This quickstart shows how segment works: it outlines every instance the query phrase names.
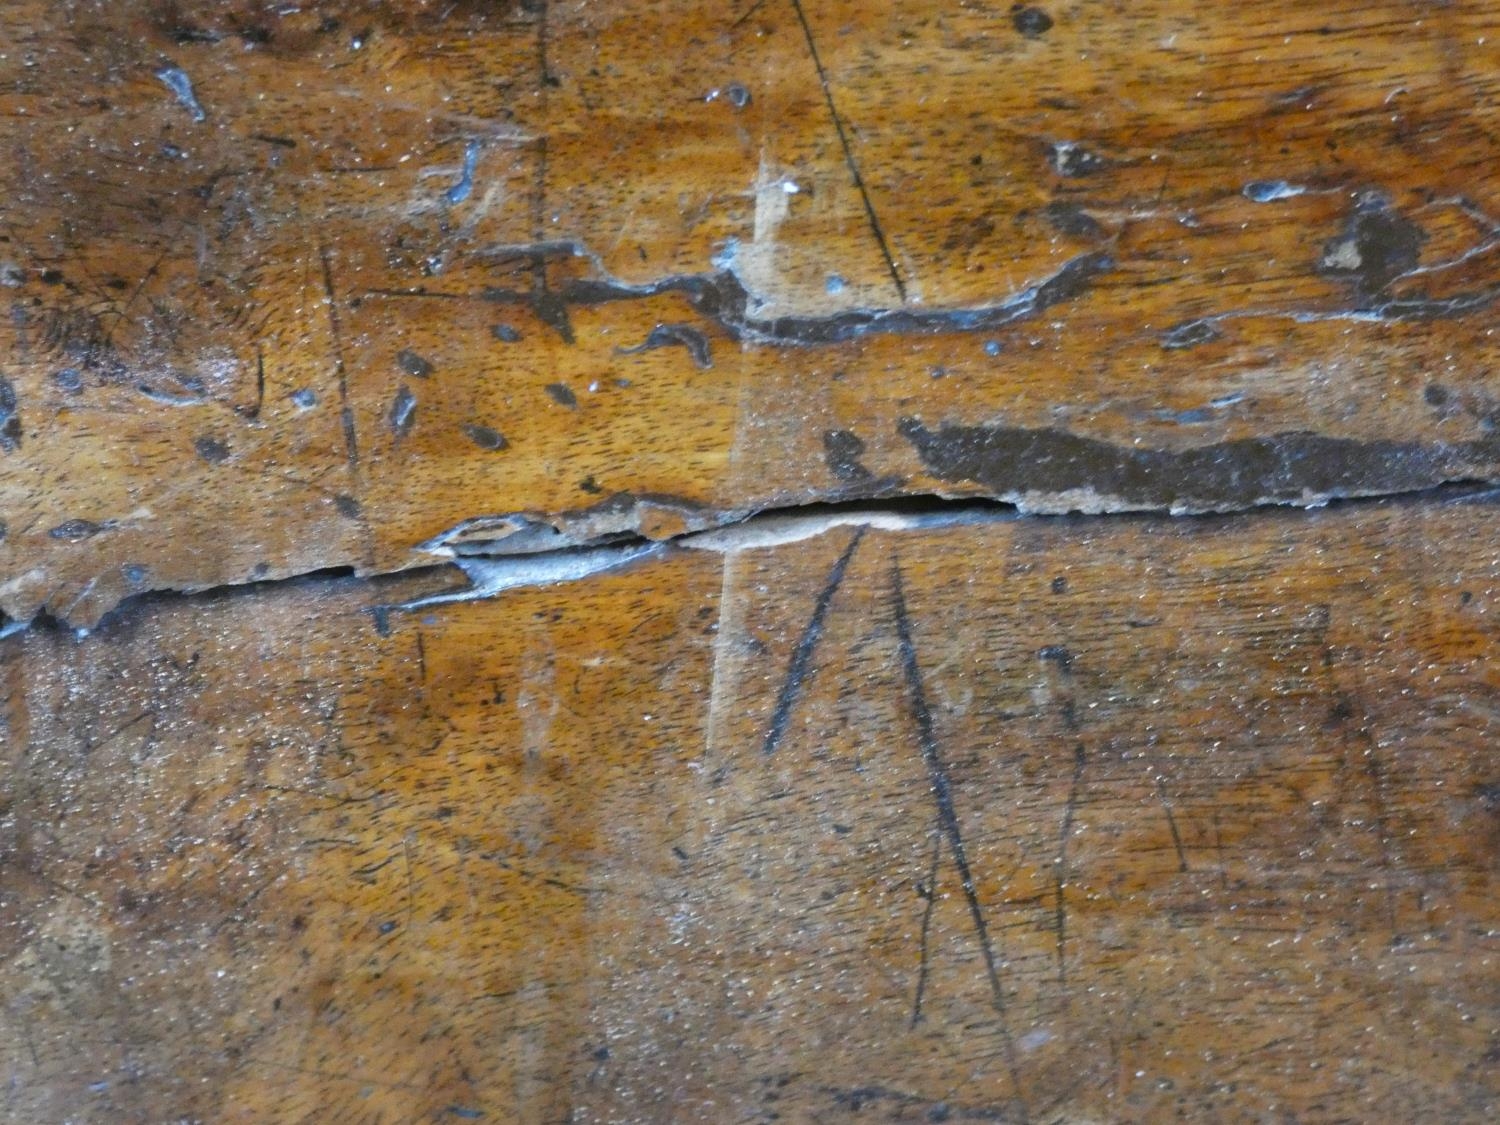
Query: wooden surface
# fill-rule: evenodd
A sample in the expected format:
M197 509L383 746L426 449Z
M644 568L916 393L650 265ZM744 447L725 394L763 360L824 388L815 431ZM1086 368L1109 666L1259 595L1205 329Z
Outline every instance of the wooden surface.
M0 1119L31 1121L1487 1121L1500 1116L1495 608L1500 532L1489 487L1500 481L1500 3L1076 4L486 0L13 0L0 6L0 739Z
M570 584L394 616L381 638L368 609L422 585L323 580L140 606L85 640L41 631L9 641L3 941L5 1107L12 1120L562 1121L779 1120L1492 1120L1497 1104L1497 667L1500 531L1488 503L1448 503L1192 520L1000 521L909 533L843 529L789 546L722 555L686 550ZM801 667L795 654L821 601L821 631Z
M1040 508L1241 507L1260 499L1387 492L1497 473L1495 299L1500 292L1499 8L1484 4L1079 5L1049 9L1050 29L1026 35L1003 4L380 3L13 2L0 11L4 167L5 391L0 609L23 620L41 607L80 626L140 589L192 588L348 565L373 573L426 561L418 545L468 519L526 511L561 518L608 504L608 521L658 534L728 513L849 495L985 491ZM1174 487L1194 476L1173 458L1192 450L1225 463L1225 478L1179 494L1118 479L1148 452ZM951 454L977 426L1002 446L1040 442L1043 449L979 466ZM693 342L637 351L659 326L679 326Z

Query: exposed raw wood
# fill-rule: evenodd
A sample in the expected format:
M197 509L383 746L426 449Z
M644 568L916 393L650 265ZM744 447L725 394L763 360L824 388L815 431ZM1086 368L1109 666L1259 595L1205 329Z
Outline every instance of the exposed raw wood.
M6 641L7 723L0 946L5 1114L18 1121L626 1120L1162 1120L1494 1120L1497 1104L1497 681L1493 616L1500 606L1500 528L1489 503L1464 501L1214 518L1018 519L906 532L845 528L779 547L738 552L669 551L614 574L391 617L381 637L369 608L418 595L443 579L313 581L137 605L84 641L53 629Z

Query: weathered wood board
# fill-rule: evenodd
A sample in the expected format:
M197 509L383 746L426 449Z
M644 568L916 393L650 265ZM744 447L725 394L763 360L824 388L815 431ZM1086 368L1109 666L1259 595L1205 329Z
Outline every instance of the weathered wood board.
M1073 4L1018 11L1005 4L424 2L10 2L0 10L5 318L0 491L0 610L24 620L41 608L85 627L125 595L354 566L369 574L429 561L419 545L467 520L524 511L553 518L580 540L615 525L660 535L730 513L852 495L989 492L1039 509L1208 507L1395 491L1497 474L1495 300L1500 291L1499 7L1492 3Z
M1486 1121L1500 1117L1500 765L1495 752L1500 453L1500 2L1071 3L609 0L9 0L0 13L0 893L0 1120L61 1121Z
M1495 618L1500 592L1500 527L1488 502L1385 503L1225 518L986 519L911 533L845 528L785 546L723 554L678 550L582 581L402 614L380 636L369 610L447 580L319 580L138 604L85 640L54 629L7 640L0 992L5 1113L19 1120L706 1121L1494 1120L1500 1028Z

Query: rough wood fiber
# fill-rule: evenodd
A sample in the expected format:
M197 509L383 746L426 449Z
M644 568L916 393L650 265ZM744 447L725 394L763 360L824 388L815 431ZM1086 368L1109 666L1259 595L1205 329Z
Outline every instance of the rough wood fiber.
M1500 1023L1495 640L1500 544L1493 508L1483 503L1392 503L1239 517L1016 520L906 533L847 530L773 549L718 555L683 550L576 583L393 616L381 637L368 610L442 580L323 580L138 604L88 638L41 630L4 642L7 694L0 949L5 1114L19 1120L710 1121L1494 1120Z
M1388 492L1495 474L1497 235L1497 7L1492 3L1071 4L1020 10L996 3L498 3L16 0L0 10L5 318L0 463L0 609L23 620L42 607L80 626L138 590L200 587L351 564L368 574L423 562L418 545L467 519L523 511L573 520L575 539L623 524L657 536L737 510L895 491L987 492L1040 508L1237 508L1258 501Z

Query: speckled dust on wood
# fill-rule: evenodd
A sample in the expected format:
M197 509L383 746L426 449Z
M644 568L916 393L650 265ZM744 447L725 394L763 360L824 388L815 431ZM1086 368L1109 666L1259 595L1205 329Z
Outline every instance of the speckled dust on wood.
M1495 1L1128 5L490 0L168 0L95 4L0 4L0 188L0 683L0 1116L21 1121L1403 1121L1488 1122L1500 1117L1495 639L1500 458L1500 141Z

